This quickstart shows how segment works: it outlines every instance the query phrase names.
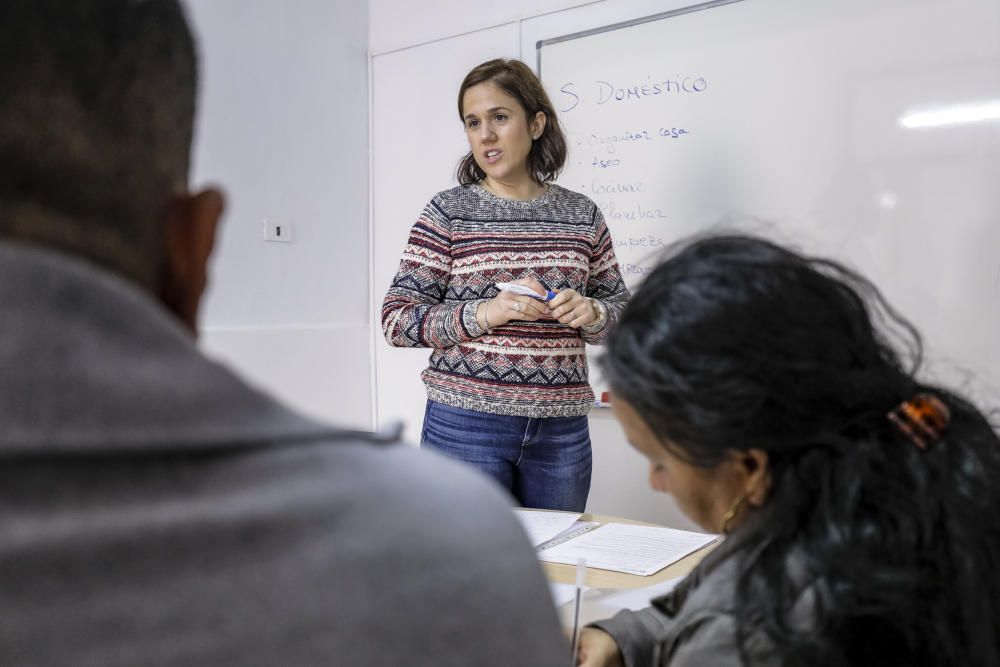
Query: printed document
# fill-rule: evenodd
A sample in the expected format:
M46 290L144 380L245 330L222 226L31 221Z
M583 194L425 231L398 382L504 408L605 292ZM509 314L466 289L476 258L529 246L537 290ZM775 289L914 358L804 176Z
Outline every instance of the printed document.
M568 541L540 552L538 557L543 561L573 565L580 559L585 559L588 568L604 569L644 576L649 576L715 540L719 536L667 528L617 523L608 523Z

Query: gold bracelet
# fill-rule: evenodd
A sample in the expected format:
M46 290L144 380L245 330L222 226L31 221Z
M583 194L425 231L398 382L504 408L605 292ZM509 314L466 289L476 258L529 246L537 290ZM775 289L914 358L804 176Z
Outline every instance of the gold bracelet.
M589 326L599 326L603 324L606 318L604 311L597 305L597 301L593 298L588 297L588 299L594 312L595 321Z
M487 314L489 301L485 301L481 304L483 307L483 312L482 310L483 319L485 323L485 330L491 330L492 328L490 325Z

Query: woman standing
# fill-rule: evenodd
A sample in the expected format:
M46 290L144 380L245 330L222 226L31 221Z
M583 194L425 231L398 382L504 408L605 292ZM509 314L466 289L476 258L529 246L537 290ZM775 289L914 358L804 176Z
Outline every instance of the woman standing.
M422 374L428 398L420 444L467 462L499 481L525 507L583 511L590 488L591 452L587 414L595 399L589 385L584 343L600 343L628 298L604 218L591 199L553 184L566 159L566 142L552 106L539 80L523 62L497 59L471 70L460 87L457 107L471 148L458 167L459 186L435 195L413 227L397 273L383 303L382 326L389 345L433 348L428 368ZM496 288L499 282L516 283L542 296L555 292L551 301Z

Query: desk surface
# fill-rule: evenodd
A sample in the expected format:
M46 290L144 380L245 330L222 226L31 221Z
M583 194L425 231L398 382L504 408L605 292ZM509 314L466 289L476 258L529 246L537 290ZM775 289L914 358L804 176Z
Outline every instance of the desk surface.
M688 574L719 542L715 541L650 576L641 576L612 571L587 568L586 585L592 588L613 588L617 589L645 587ZM559 583L574 584L576 579L575 566L543 562L543 568L549 581ZM586 513L579 518L584 521L595 521L602 524L611 522L654 526L658 525L645 522L604 515L598 515Z

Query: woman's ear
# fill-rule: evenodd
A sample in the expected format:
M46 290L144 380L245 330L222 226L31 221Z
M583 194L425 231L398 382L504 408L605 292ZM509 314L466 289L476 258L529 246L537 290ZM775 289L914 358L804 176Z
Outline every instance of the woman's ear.
M768 452L760 449L751 449L740 452L739 464L745 476L745 491L748 503L756 507L763 505L769 493L771 480L770 475Z
M539 139L543 132L547 121L547 117L545 113L539 110L535 115L530 124L533 141Z
M214 245L217 227L224 208L223 196L218 190L208 189L195 194L176 195L168 204L164 222L164 238L163 263L158 294L162 303L184 323L193 335L197 334L198 311L207 282L208 264Z

